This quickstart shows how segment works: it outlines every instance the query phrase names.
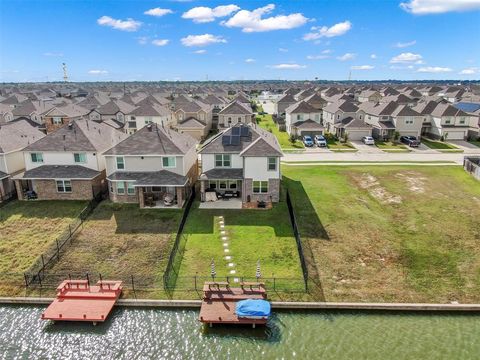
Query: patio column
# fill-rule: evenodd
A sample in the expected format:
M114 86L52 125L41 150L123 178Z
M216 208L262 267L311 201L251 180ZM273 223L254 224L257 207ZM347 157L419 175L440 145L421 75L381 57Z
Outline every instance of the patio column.
M140 208L144 208L144 194L143 187L138 187L138 196L139 204Z
M0 201L4 198L2 197L6 197L6 192L4 188L3 182L3 178L1 181L0 179Z
M21 180L14 180L15 184L16 191L17 191L18 200L24 200L23 195L23 190L21 184Z
M177 200L177 205L178 207L182 207L183 203L183 197L184 187L178 187L176 188Z
M205 200L205 182L206 181L202 180L200 182L200 189L201 201L204 202Z

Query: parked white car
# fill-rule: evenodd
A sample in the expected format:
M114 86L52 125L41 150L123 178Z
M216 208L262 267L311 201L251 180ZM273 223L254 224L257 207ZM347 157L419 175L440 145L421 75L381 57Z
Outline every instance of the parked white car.
M365 136L362 138L362 142L367 145L375 145L375 141L374 141L373 137L369 136Z

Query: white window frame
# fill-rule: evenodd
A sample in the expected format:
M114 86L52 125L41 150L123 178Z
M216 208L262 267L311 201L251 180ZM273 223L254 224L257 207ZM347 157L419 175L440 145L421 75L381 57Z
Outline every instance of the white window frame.
M127 181L127 194L130 195L135 195L135 187L133 186L134 182L129 181L128 183Z
M62 124L62 117L61 117L56 116L52 117L52 124L57 125Z
M252 193L255 194L267 194L269 191L269 186L268 181L253 181L252 184ZM256 187L258 188L258 191L254 191ZM258 183L258 186L257 186L255 186L255 183ZM266 184L266 188L263 187L265 186L262 186Z
M122 181L116 183L116 191L118 195L125 195L125 183ZM121 185L121 186L118 185L122 184Z
M43 157L43 153L41 152L33 152L31 153L30 154L30 158L32 163L43 163L44 161ZM35 159L34 161L34 157L35 155Z
M268 157L267 160L267 170L270 171L277 171L277 158L275 157ZM269 167L272 165L274 165L274 168L272 169ZM271 160L275 161L272 164Z
M231 168L232 163L231 154L215 154L214 156L215 168ZM221 165L217 165L217 156L221 156ZM229 165L227 166L225 165L227 158Z
M116 165L116 169L119 170L125 170L125 158L122 156L117 156L115 157ZM123 159L121 161L122 166L120 168L119 165L119 159Z
M78 153L74 153L74 162L77 163L87 163L87 154L84 152L80 152ZM79 160L78 162L76 158L77 154L79 158ZM84 158L82 162L82 154Z
M72 191L72 184L70 179L55 179L56 185L57 193L71 193ZM69 185L68 187L71 189L69 191L65 190L67 189L67 185L66 184L68 181ZM59 190L59 183L61 183L61 188L64 190Z
M165 168L175 168L176 166L176 157L172 156L168 157L162 157L162 167ZM168 164L166 166L164 160L166 159L168 160ZM172 160L173 158L173 165L170 165L170 160Z

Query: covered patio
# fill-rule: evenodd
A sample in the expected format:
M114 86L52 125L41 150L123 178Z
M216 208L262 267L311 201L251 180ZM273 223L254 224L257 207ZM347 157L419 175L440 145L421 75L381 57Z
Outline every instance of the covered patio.
M243 170L244 169L217 168L202 173L199 179L200 183L201 209L204 203L229 203L231 204L242 203ZM231 206L216 204L215 208L232 208Z

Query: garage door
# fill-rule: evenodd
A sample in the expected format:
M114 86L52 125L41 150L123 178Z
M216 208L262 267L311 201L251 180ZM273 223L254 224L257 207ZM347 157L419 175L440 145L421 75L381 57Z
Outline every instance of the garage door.
M362 137L367 136L371 136L371 131L369 130L348 130L349 138L349 140L358 141L362 139Z
M466 135L464 131L445 131L445 133L448 133L447 139L450 140L464 140Z
M308 131L306 130L301 132L301 136L309 136L314 137L316 135L323 135L323 131L319 130L320 131Z

